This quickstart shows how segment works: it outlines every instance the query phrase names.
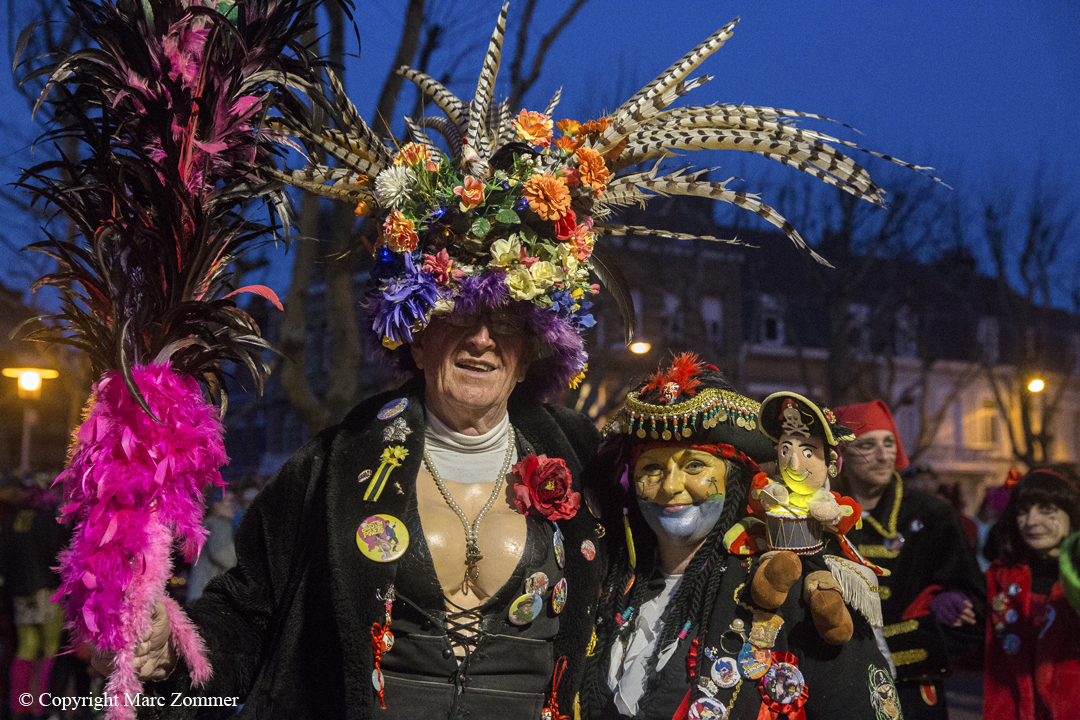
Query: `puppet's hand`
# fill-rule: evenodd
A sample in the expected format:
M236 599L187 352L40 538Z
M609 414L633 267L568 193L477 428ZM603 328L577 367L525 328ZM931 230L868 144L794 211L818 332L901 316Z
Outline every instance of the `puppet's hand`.
M778 506L782 506L787 504L789 499L789 494L787 489L783 484L775 482L769 482L760 492L760 500L763 506L767 509Z
M827 498L820 501L812 501L808 503L811 516L818 520L825 526L830 528L834 527L842 519L842 511L839 505L830 493Z
M134 667L140 681L158 681L166 679L175 667L177 662L177 655L170 641L171 634L166 606L159 600L155 605L151 620L151 630L136 646L134 652ZM107 677L112 673L115 655L113 651L101 651L94 649L91 662L96 671Z

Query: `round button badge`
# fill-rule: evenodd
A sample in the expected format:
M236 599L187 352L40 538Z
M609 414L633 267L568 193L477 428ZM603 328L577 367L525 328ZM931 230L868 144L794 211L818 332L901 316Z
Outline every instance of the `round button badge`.
M738 662L733 658L725 656L716 659L710 671L711 678L719 686L725 688L735 687L741 680Z
M580 546L581 553L588 561L592 561L596 555L596 548L592 541L585 539Z
M399 398L389 402L381 408L377 414L377 418L384 421L392 419L403 412L407 407L410 401L406 398Z
M542 572L535 572L526 579L525 584L525 593L530 594L537 594L543 597L547 592L549 588L549 580L547 575Z
M687 715L688 720L727 720L728 714L724 705L716 699L708 697L702 697L694 702Z
M1006 635L1002 642L1004 652L1009 655L1014 655L1018 653L1020 648L1021 642L1019 636L1009 633L1011 634Z
M540 613L543 607L543 601L537 594L525 594L518 597L511 605L509 609L508 616L510 622L515 625L524 625L533 621Z
M789 705L795 703L800 697L805 687L805 680L800 670L793 664L782 662L772 665L765 674L761 682L765 694L772 700L782 705Z
M759 648L747 642L740 651L738 658L739 666L744 677L755 680L765 675L772 663L772 654L770 650L763 648Z
M368 517L360 525L356 533L356 543L362 554L366 557L376 562L392 562L404 554L409 544L409 533L403 522L395 517L387 514L379 514Z
M555 614L560 614L566 602L567 586L566 578L562 578L555 586L552 593L552 609Z

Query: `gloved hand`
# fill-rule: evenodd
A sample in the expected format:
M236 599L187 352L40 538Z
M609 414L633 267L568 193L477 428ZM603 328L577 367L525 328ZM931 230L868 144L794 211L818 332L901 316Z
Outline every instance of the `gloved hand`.
M943 625L953 627L958 627L963 624L975 624L975 618L972 602L960 591L944 591L935 596L929 605L929 609L936 619Z

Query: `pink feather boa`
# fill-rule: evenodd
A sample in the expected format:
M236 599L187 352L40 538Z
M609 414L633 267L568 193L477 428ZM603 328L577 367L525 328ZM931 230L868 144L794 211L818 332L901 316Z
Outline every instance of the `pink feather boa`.
M164 592L172 571L171 552L174 542L182 541L186 560L196 558L204 541L202 492L209 484L224 485L218 468L226 462L222 427L216 408L205 401L198 383L192 377L176 375L168 363L133 369L134 380L160 425L137 405L117 371L106 372L94 388L82 426L76 431L68 467L57 480L64 483L63 521L77 523L71 543L59 556L62 584L54 599L64 595L69 621L77 642L87 640L100 649L116 652L115 666L105 692L118 701L109 711L110 718L134 718L134 709L124 700L143 690L134 669L134 647L151 629L150 619L156 601L164 601L168 610L172 644L188 666L193 683L201 686L212 673L203 641L183 611Z

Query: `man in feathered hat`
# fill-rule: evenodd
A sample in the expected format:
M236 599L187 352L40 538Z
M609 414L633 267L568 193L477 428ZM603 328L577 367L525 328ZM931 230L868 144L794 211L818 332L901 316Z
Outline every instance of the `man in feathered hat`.
M905 485L898 471L909 466L891 411L881 399L866 403L837 407L834 411L839 422L850 428L856 437L844 449L839 485L863 507L863 527L850 530L847 536L863 556L891 571L879 581L884 630L896 669L898 689L906 718L947 718L943 681L953 658L976 652L982 638L983 578L955 511L945 501Z
M610 487L604 491L602 517L611 545L611 569L604 585L596 623L597 642L585 698L589 718L651 718L692 717L749 718L804 717L876 718L873 702L888 681L887 667L866 621L855 616L852 638L839 647L822 641L798 592L793 592L768 610L755 604L749 586L760 560L732 553L725 539L747 513L750 486L763 480L756 462L775 459L773 444L758 430L759 404L738 394L716 368L682 355L671 366L631 393L607 429L600 463L610 474Z

